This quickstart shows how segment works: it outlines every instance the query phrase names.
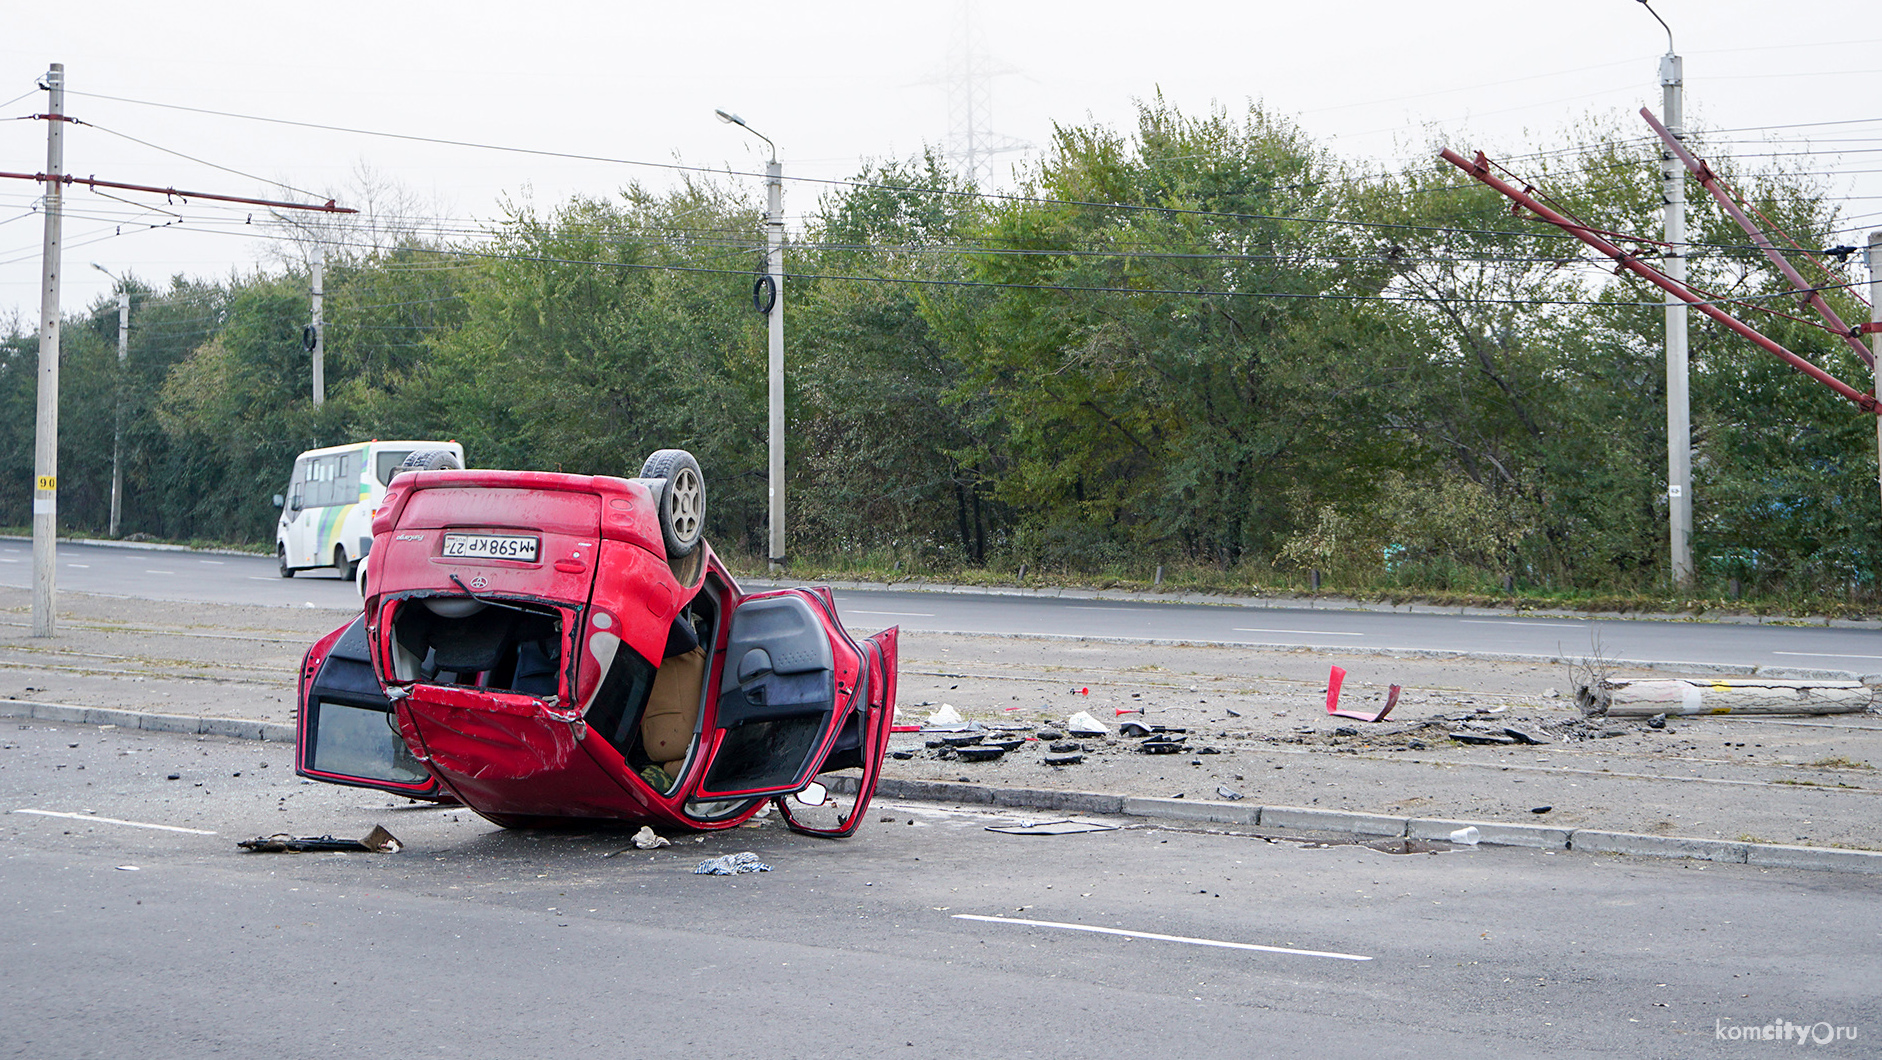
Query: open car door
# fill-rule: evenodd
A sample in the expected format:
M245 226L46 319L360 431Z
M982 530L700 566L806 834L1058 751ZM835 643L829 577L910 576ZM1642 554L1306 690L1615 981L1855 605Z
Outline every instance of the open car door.
M810 590L791 589L739 599L730 613L711 723L704 733L707 761L694 795L699 801L737 800L792 795L805 791L836 750L846 731L866 737L871 666L868 653L843 630L828 596ZM861 742L852 745L866 757L870 747Z
M896 687L899 626L874 635L863 644L866 675L850 709L844 712L834 745L818 771L818 779L797 794L777 797L775 802L787 826L800 833L830 837L848 837L857 830L875 792L892 729ZM839 771L858 770L859 774L835 776Z
M396 718L371 665L363 614L348 625L327 635L308 652L300 673L296 768L299 775L327 782L373 788L416 799L447 800L454 798L411 752L396 728Z

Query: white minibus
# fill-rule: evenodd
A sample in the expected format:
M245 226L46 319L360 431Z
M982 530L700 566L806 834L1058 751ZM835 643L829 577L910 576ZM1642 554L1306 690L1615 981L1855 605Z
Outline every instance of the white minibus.
M371 549L371 521L388 484L409 456L416 452L448 452L460 468L463 464L463 448L455 441L374 441L309 450L297 456L287 493L274 498L281 511L277 529L277 555L281 577L291 577L301 569L332 567L350 580L356 576L358 565Z

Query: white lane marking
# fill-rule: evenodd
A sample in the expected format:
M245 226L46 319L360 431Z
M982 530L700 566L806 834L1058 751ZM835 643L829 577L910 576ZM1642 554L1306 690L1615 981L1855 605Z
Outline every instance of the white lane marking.
M1775 651L1771 654L1789 656L1856 659L1882 659L1882 656L1874 655L1819 653L1797 652Z
M178 826L132 821L86 814L28 809L17 809L11 812L18 813L96 822L201 835L217 835L215 831L196 829Z
M200 564L213 565L226 565L224 561L197 560Z
M1153 612L1166 613L1157 608L1134 607L1115 605L1104 606L1098 605L1066 605L1066 609L1106 611L1111 612Z
M0 563L18 563L22 561L14 559L0 559Z
M90 565L86 564L69 563L66 565L70 568L89 569Z
M931 613L915 613L884 611L877 611L850 609L845 609L846 613L884 616L905 617L936 617Z
M144 573L172 575L175 573L174 571L146 569Z
M1373 957L1335 952L1317 951L1133 931L1087 925L969 914L955 914L952 918L967 920L1079 931L1186 944L1356 961L1371 961Z
M1522 621L1500 620L1481 620L1459 619L1460 624L1491 624L1529 628L1557 628L1578 629L1585 628L1592 623L1580 622L1552 622L1545 620Z
M248 576L247 580L257 580L270 582L281 580L277 577Z
M1231 631L1242 632L1254 632L1322 636L1339 636L1362 637L1367 634L1356 632L1325 631L1286 629L1244 628L1236 627Z

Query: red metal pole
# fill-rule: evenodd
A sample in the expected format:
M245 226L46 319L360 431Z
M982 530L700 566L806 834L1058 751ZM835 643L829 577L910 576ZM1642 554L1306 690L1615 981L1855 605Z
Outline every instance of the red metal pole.
M1858 332L1845 324L1819 293L1788 261L1756 224L1744 214L1717 176L1706 163L1691 154L1649 110L1642 108L1640 113L1670 149L1737 223L1742 227L1799 292L1806 294L1805 303L1815 309L1852 348L1865 364L1874 365L1873 355L1857 336Z
M1875 396L1854 389L1805 359L1721 310L1683 284L1677 282L1592 231L1549 208L1527 193L1490 173L1487 156L1480 152L1469 162L1451 149L1440 152L1443 159L1503 194L1521 206L1616 260L1620 266L1687 302L1698 310L1835 391L1869 414L1879 413Z

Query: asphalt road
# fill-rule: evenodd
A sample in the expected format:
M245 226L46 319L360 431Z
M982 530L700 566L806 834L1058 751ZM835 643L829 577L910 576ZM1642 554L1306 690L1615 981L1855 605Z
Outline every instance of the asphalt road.
M1719 1056L1776 1045L1718 1039L1778 1020L1847 1039L1785 1055L1869 1056L1882 1029L1882 942L1870 878L1490 848L1404 855L1145 826L1087 834L1017 837L984 830L1000 818L937 806L880 804L855 840L821 841L792 836L772 822L648 853L629 848L625 833L506 833L463 811L412 807L373 793L297 781L282 746L35 723L6 725L0 746L0 1055L40 1057L360 1056L913 1057L1576 1057ZM400 854L247 855L234 841L265 833L361 835L380 822L407 844ZM701 859L749 848L774 870L735 878L692 875Z
M844 590L837 593L842 614L856 627L899 625L911 631L1139 638L1212 644L1357 650L1418 649L1584 657L1593 650L1619 661L1721 664L1882 673L1882 632L1855 628L1606 620L1443 613L1387 613L1354 609L1221 606L967 593ZM279 578L272 558L61 544L57 584L64 589L142 598L346 609L358 607L357 588L328 569L302 572L291 580ZM0 585L31 587L31 548L26 541L0 540Z

